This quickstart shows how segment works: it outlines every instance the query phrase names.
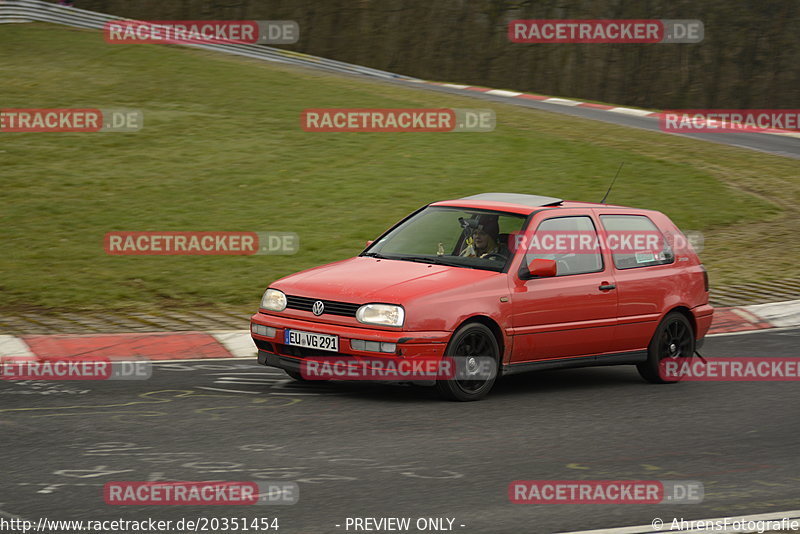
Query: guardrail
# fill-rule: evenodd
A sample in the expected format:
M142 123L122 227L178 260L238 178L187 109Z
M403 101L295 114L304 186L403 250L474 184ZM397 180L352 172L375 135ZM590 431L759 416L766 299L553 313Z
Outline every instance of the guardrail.
M261 60L298 65L342 73L363 75L388 79L400 79L414 82L418 79L410 77L347 63L257 44L199 43L180 43L184 46L226 53ZM122 20L121 17L89 11L73 7L64 6L39 0L0 0L0 23L15 23L44 22L88 29L102 29L107 21Z

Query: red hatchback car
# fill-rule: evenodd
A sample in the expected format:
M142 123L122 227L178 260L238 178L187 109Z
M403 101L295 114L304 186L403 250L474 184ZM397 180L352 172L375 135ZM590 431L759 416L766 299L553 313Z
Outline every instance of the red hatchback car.
M264 294L258 313L251 318L251 333L258 350L258 363L281 368L298 381L308 379L301 371L304 362L329 356L402 360L451 358L470 370L478 358L489 362L493 372L483 375L458 375L436 380L436 386L445 398L466 401L484 398L499 376L530 370L597 365L635 364L643 378L654 383L673 382L658 371L662 359L693 356L711 325L713 309L708 303L708 277L699 259L677 227L661 212L608 205L563 201L556 198L521 194L489 193L435 203L420 208L384 233L358 256L290 275L271 284Z

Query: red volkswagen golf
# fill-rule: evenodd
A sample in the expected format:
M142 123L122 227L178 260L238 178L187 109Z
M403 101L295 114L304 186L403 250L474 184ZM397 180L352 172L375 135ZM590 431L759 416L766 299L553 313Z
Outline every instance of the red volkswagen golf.
M520 194L488 193L452 200L436 202L417 210L384 233L358 256L284 277L269 286L251 323L251 333L258 350L258 363L281 368L297 380L313 380L304 364L324 362L398 362L412 367L413 362L454 362L454 372L435 375L435 385L445 398L466 401L484 398L499 376L530 370L597 365L634 364L643 378L656 384L674 381L658 371L665 358L692 357L710 327L713 309L708 303L708 277L699 259L678 228L661 212L616 206L564 201L555 198ZM332 373L325 377L350 379L353 375Z

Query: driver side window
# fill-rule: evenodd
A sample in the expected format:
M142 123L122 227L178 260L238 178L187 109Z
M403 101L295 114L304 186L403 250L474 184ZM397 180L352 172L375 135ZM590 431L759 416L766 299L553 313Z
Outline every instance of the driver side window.
M603 263L598 235L592 219L586 216L571 216L547 219L540 224L527 247L526 260L525 265L538 258L555 260L557 265L557 276L581 274L603 271Z

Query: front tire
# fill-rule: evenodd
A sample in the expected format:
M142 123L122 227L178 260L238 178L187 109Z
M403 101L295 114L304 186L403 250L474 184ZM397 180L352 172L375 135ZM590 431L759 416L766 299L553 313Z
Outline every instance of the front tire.
M483 380L470 380L464 379L438 380L436 384L439 393L444 399L456 401L475 401L484 398L489 392L493 386L497 376L497 369L500 359L500 351L498 343L492 331L482 323L472 322L461 327L453 335L445 353L446 357L452 358L457 361L456 368L469 369L476 357L491 357L494 367L491 373L491 378Z
M659 371L661 361L667 358L692 357L695 350L695 340L694 331L690 322L683 313L675 312L668 313L658 327L648 347L648 357L646 361L637 364L637 370L642 377L649 382L661 384L678 382L680 379L664 379Z

